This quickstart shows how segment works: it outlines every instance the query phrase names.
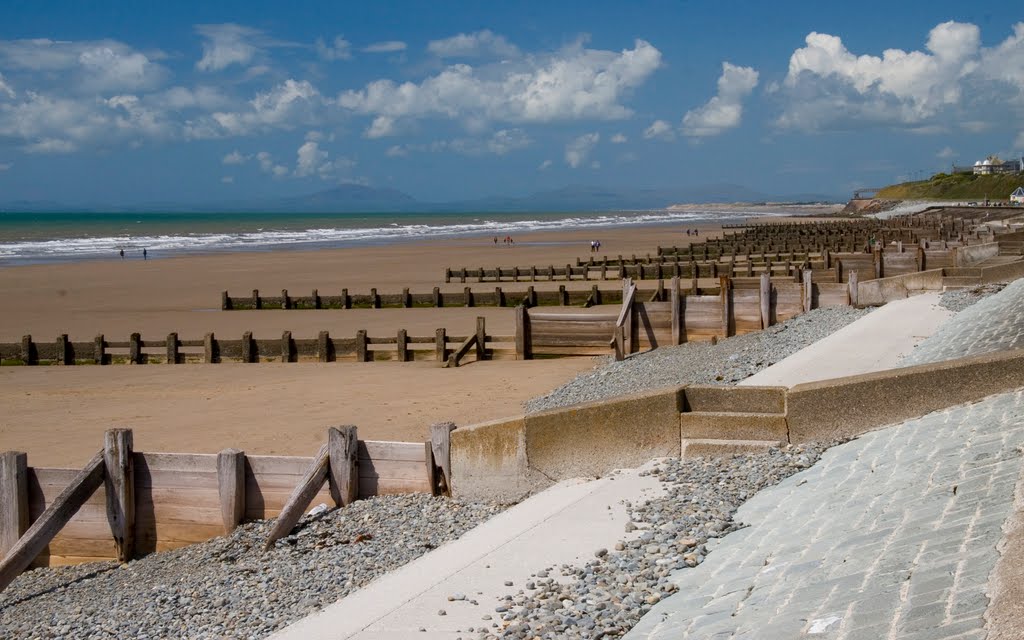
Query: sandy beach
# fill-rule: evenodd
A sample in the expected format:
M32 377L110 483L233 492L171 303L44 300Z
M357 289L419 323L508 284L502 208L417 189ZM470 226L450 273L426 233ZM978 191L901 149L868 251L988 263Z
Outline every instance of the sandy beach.
M594 364L590 357L518 362L504 359L445 370L430 362L158 366L0 368L0 449L27 451L31 465L80 465L101 446L103 429L133 427L138 450L212 452L232 446L253 453L311 455L331 425L356 424L363 439L420 441L426 438L430 423L446 420L469 424L519 413L524 400L546 393ZM588 255L591 239L602 240L602 254L647 254L661 244L686 244L685 227L631 227L599 230L536 233L517 237L512 248L482 237L348 249L220 254L164 258L98 261L0 268L0 296L5 307L0 319L0 341L16 342L26 333L41 341L65 332L74 340L88 340L102 332L108 340L125 339L133 331L160 339L173 330L184 339L200 337L208 331L230 338L250 330L258 337L276 337L288 329L297 337L312 337L325 328L338 337L366 328L371 336L392 335L403 327L412 335L431 335L440 326L452 333L471 332L477 316L487 317L489 333L512 333L513 318L511 309L479 308L347 310L219 311L221 291L246 296L254 287L271 296L286 288L294 295L307 295L315 287L323 296L346 288L358 294L375 287L381 292L429 291L436 285L454 291L469 286L491 289L495 284L443 283L444 267L562 265ZM717 231L717 225L700 225L702 238Z

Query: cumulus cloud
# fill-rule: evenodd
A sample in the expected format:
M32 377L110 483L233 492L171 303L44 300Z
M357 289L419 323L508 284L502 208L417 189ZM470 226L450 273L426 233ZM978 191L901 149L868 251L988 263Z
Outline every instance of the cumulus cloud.
M610 137L610 142L614 144L623 144L628 142L628 137L621 133L616 133Z
M327 44L322 38L318 38L315 43L315 48L318 55L321 59L329 61L344 60L348 60L352 58L351 49L351 43L338 34L333 40L331 44Z
M385 41L381 42L373 43L364 47L361 51L368 53L393 53L403 51L407 49L407 43L400 41Z
M241 154L237 149L222 157L222 163L226 165L239 165L244 163L252 157Z
M377 116L371 123L371 124L364 133L365 137L372 139L397 135L399 131L395 119L389 116Z
M621 102L631 90L643 84L661 64L661 53L644 40L637 40L634 47L620 52L588 49L578 43L551 55L526 57L514 64L499 64L474 67L462 64L453 65L419 83L407 82L399 84L387 79L373 81L360 90L343 92L337 102L351 112L390 119L388 128L373 124L373 131L390 130L399 120L432 117L459 120L468 126L480 127L483 122L548 122L582 119L620 119L630 116L633 112Z
M428 52L440 58L453 58L458 57L465 58L491 56L506 58L518 57L520 53L517 47L509 42L502 36L487 29L467 34L461 33L445 39L430 41L427 47Z
M307 141L297 150L297 160L295 174L301 177L312 175L320 172L330 165L328 161L329 156L328 152L320 149L318 142L312 141Z
M15 92L6 81L2 73L0 73L0 95L5 95L9 98L13 99L17 96Z
M409 154L409 150L401 145L393 145L387 149L385 153L388 157L407 157Z
M246 66L260 51L259 43L264 37L260 30L232 23L202 24L194 26L196 31L203 39L202 46L203 55L196 64L196 68L201 71L220 71L232 65Z
M175 86L155 94L151 94L153 101L163 105L170 109L180 111L191 109L196 109L204 111L219 110L231 106L231 99L218 88L207 86L186 87L180 86Z
M64 139L52 138L45 138L26 144L23 148L26 152L34 154L50 154L71 153L77 150L77 145L72 141Z
M670 140L674 139L675 135L672 125L665 121L660 119L655 121L648 127L644 131L643 135L645 139L653 139Z
M288 168L283 165L275 163L271 154L265 151L261 151L256 154L256 159L259 164L261 171L268 173L277 178L281 178L287 176L289 172Z
M568 166L574 169L580 167L587 159L589 155L599 141L600 137L599 133L594 132L579 136L566 145L565 152L565 161Z
M249 101L244 110L234 111L218 111L211 114L206 121L195 123L190 136L199 138L229 135L244 135L277 128L290 129L299 126L317 124L327 103L313 85L305 80L300 81L290 78L266 91L258 93Z
M936 157L943 159L950 159L955 157L956 153L950 146L946 146L938 152L937 151Z
M553 162L551 159L546 159L542 161L538 167L538 170L543 171L548 169L552 166Z
M718 81L718 93L700 108L687 112L683 117L682 130L684 135L692 137L705 137L717 135L740 124L742 118L743 100L750 95L758 83L759 73L752 68L733 65L728 62L723 62L723 71Z
M40 79L39 72L50 74L41 78L45 81L49 79L64 90L70 86L80 92L97 92L151 89L159 85L168 75L167 70L144 54L123 43L113 40L83 41L74 42L43 39L0 41L0 64L13 72L29 72L36 81Z
M975 114L989 112L1012 99L1024 105L1024 23L1016 24L1010 37L992 49L982 48L980 29L973 24L950 21L935 26L929 33L923 50L886 49L880 56L852 54L838 36L813 32L806 37L805 46L792 53L785 81L773 89L782 97L783 112L777 121L780 127L809 130L835 130L867 125L898 126L908 128L933 127L939 117L967 108Z
M9 170L13 165L13 163L0 163L0 172Z

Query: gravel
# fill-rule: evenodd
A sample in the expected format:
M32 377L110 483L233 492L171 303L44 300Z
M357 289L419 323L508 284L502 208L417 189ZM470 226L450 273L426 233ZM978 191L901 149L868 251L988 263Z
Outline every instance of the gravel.
M34 570L22 575L0 595L0 638L73 638L77 639L166 638L261 638L341 598L376 578L459 536L500 511L497 505L465 502L419 494L374 497L355 502L351 506L302 519L299 529L265 553L260 550L273 521L259 521L241 526L229 536L167 552L155 553L122 566L112 563L94 563L77 566Z
M829 307L811 311L764 330L726 339L713 346L710 342L696 342L640 353L618 362L608 359L593 370L579 375L573 380L547 395L528 401L525 406L528 413L670 386L688 384L734 384L789 356L864 316L869 310L850 307Z
M947 291L941 294L940 299L940 305L945 308L956 313L964 310L984 298L998 293L1004 289L1008 283L994 283L990 284L984 284L964 289Z
M477 638L614 638L625 634L654 604L676 592L671 574L701 564L707 555L706 542L741 528L732 518L738 506L760 490L814 464L828 445L810 443L753 454L740 454L724 458L668 459L651 471L665 484L666 496L625 505L632 515L614 551L596 549L592 560L577 566L545 567L537 570L521 590L498 598L493 621L482 615L482 625L474 630Z

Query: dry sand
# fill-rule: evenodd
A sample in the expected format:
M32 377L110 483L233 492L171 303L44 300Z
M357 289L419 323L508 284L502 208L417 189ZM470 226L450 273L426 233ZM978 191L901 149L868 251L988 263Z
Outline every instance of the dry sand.
M79 465L101 446L103 430L115 426L132 427L138 450L210 452L233 446L255 454L313 455L328 425L356 424L363 439L420 441L426 438L430 423L446 419L465 425L521 412L521 402L553 389L594 364L590 357L521 362L501 360L446 370L431 362L326 363L45 367L0 369L0 450L26 450L31 465ZM489 333L512 334L512 310L491 308L269 311L219 311L221 290L244 296L256 287L269 296L287 288L292 295L307 295L314 287L323 295L366 292L373 286L381 293L398 292L404 287L428 293L435 285L452 291L468 286L492 289L495 283L443 284L444 267L563 265L589 255L589 241L600 239L603 255L654 253L658 244L687 244L685 225L539 233L517 236L515 247L495 246L489 237L347 249L223 254L148 260L115 260L0 268L0 341L15 342L25 333L46 341L63 332L80 342L102 333L110 340L126 340L131 331L159 340L173 330L183 339L195 339L210 331L232 339L251 329L256 337L277 337L287 328L297 338L312 337L325 328L334 336L348 336L363 328L372 336L388 336L405 327L411 335L432 336L436 327L446 327L450 334L471 333L477 316L487 317ZM702 225L702 239L718 227ZM502 287L526 288L525 282Z

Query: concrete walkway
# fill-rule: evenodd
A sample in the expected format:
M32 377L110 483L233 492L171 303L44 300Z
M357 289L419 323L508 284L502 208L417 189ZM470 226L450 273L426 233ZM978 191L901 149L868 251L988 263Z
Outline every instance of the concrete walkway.
M620 471L598 480L567 480L509 509L455 540L380 578L364 588L272 636L276 640L310 640L325 639L393 640L413 638L455 638L473 635L468 629L490 628L501 617L495 610L504 595L522 587L539 568L587 562L598 548L612 548L616 541L627 539L623 529L628 519L623 500L635 501L662 495L663 487L654 476L639 476L641 469ZM465 600L448 601L448 596L465 595Z
M1022 469L1024 437L1024 390L992 397L976 404L953 408L869 434L828 451L817 465L757 494L739 509L736 519L751 526L723 538L701 566L674 575L680 593L657 604L626 637L630 640L696 638L767 640L818 637L839 640L912 639L916 640L981 639L986 637L984 616L990 601L989 577L997 563L1003 526L1014 510L1014 489Z
M938 304L940 293L932 292L886 304L846 327L744 380L738 385L773 386L793 386L801 383L847 376L894 368L903 357L911 352L916 345L935 333L944 322L954 314Z

